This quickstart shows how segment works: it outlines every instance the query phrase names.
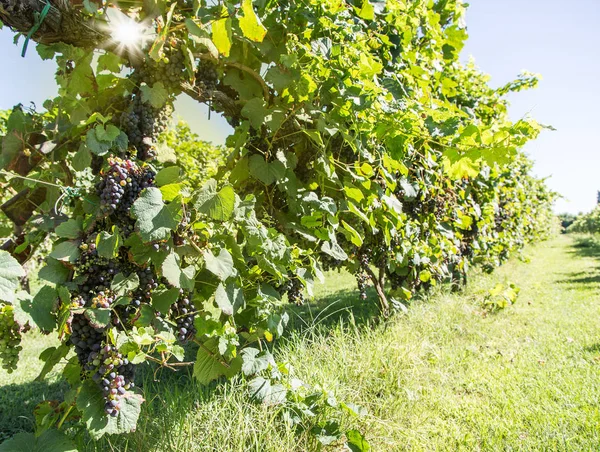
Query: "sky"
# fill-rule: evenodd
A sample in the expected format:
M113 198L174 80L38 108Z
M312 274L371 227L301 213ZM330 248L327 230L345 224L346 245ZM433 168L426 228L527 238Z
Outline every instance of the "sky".
M468 40L461 56L464 62L472 56L478 66L492 77L492 86L500 86L513 79L523 70L542 74L542 80L536 89L510 95L510 115L515 120L529 114L541 123L554 126L557 131L544 131L538 139L525 147L525 151L535 161L534 172L537 176L547 178L549 187L564 196L556 202L555 211L576 213L590 210L596 205L596 195L600 187L600 142L596 134L600 131L600 117L597 113L600 100L600 0L471 0L467 14ZM21 46L13 46L13 33L6 28L0 31L0 55L3 66L0 71L0 109L7 109L18 103L26 104L32 100L39 108L45 99L56 94L54 79L54 62L44 62L38 56L33 45L29 47L26 58L20 58ZM224 119L213 113L208 121L208 107L181 95L176 104L176 112L187 121L201 138L221 145L231 130Z

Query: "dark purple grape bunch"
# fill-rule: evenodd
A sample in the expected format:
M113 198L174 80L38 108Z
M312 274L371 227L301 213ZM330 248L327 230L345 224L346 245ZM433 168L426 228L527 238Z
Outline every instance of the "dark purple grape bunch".
M171 317L175 320L177 327L177 339L182 343L186 343L195 336L196 330L194 325L195 313L195 308L191 300L192 293L184 290L180 288L180 295L176 303L171 307Z
M288 301L297 305L301 305L305 302L304 295L304 288L302 282L296 277L292 275L286 282L283 286L288 298Z
M219 79L219 73L216 64L210 61L204 60L200 60L197 68L196 75L196 83L202 88L209 91L214 91L217 87Z
M368 274L365 272L360 270L354 274L357 281L357 284L359 292L359 296L361 300L367 300L367 289L370 283Z
M70 342L73 344L80 363L85 363L90 353L99 350L103 339L105 330L101 328L96 328L92 326L87 318L82 314L75 314L71 321L71 331Z
M104 174L97 187L101 203L100 207L103 215L107 216L115 214L118 219L129 218L129 211L143 189L153 186L155 174L150 168L141 168L132 161L128 159L123 159L115 157L108 158L109 168Z
M160 108L156 108L147 102L144 102L140 95L135 95L129 109L122 114L121 119L121 125L128 137L129 144L135 148L137 158L146 161L152 160L156 158L156 147L160 139L160 135L168 129L172 111L170 104L167 104Z

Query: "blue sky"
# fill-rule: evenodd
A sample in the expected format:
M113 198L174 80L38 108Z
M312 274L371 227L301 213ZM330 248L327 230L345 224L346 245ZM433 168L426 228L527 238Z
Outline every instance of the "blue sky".
M596 202L596 191L600 189L600 146L597 134L600 130L600 115L596 114L600 99L600 0L471 0L467 15L469 37L462 56L465 61L472 55L480 68L492 76L492 85L500 87L524 69L542 74L543 79L537 89L511 95L511 115L515 120L529 113L540 122L554 126L558 131L544 132L538 140L527 145L526 151L535 161L534 171L538 176L547 177L549 186L566 197L557 202L556 210L574 212L591 210ZM30 46L26 59L20 57L20 48L12 44L13 35L9 29L0 30L0 50L3 66L0 70L0 109L11 108L15 103L33 101L40 107L45 99L55 94L53 62L44 62L39 59L34 46ZM222 144L230 129L224 120L213 114L208 122L207 107L182 96L175 108L204 139Z

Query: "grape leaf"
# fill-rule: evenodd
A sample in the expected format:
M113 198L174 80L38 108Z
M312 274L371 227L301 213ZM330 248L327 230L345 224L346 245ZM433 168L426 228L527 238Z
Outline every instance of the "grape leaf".
M262 377L257 377L250 381L248 385L251 398L255 399L267 405L278 405L285 402L287 395L287 390L283 385L279 384L272 385L270 381Z
M102 231L97 235L96 240L96 246L97 252L99 256L107 259L111 259L117 255L121 240L118 227L114 226L112 234L106 231Z
M5 301L12 302L15 298L15 292L19 286L19 280L26 275L24 270L16 259L15 259L6 251L0 249L0 299Z
M162 289L153 291L152 296L152 306L158 311L165 315L169 312L170 308L177 300L179 296L179 288L172 288L170 289Z
M222 359L218 353L218 338L212 338L207 341L198 349L196 361L194 364L194 369L193 374L200 384L206 385L222 376L225 376L228 372L227 366L223 363Z
M46 349L40 354L39 359L44 361L44 365L40 373L35 380L38 381L42 381L47 374L64 358L66 357L71 348L66 345L62 344L58 347L50 347Z
M346 431L347 444L348 448L353 452L367 452L371 450L370 444L368 442L361 433L357 430L352 430Z
M143 101L151 104L153 108L160 109L165 105L169 98L169 93L165 88L162 82L157 82L151 87L145 85L141 86L142 97Z
M360 17L366 20L374 20L375 18L375 12L374 7L370 2L369 0L363 0L363 2L362 6L358 12L359 17Z
M40 279L56 284L61 284L67 281L70 271L68 268L59 261L50 257L46 257L46 265L39 270L38 276Z
M89 320L91 325L95 328L103 328L107 327L111 319L111 309L105 309L101 308L99 309L86 309L84 315Z
M227 57L229 56L232 44L231 18L224 18L214 21L212 24L212 40L220 53Z
M70 241L64 241L55 246L49 256L60 261L74 263L78 260L80 255L79 244L78 242Z
M76 402L77 408L81 411L83 420L86 424L89 433L92 438L96 440L106 434L117 434L133 432L135 430L137 422L141 409L141 405L144 400L140 395L129 392L120 401L121 408L117 417L107 416L104 410L105 402L101 391L97 384L91 380L87 380L83 383Z
M217 305L225 315L229 315L230 316L236 313L245 303L243 292L240 288L233 284L229 284L225 286L221 283L217 288L215 295L215 301Z
M229 219L233 213L235 204L235 194L232 186L226 186L217 192L217 183L213 178L205 183L201 189L197 193L195 197L194 207L200 212L208 215L213 219L219 221L225 221Z
M70 239L78 239L83 232L82 222L83 224L81 217L76 219L70 219L67 221L62 223L55 229L55 233L60 237Z
M280 161L266 162L261 155L255 154L250 157L249 162L249 170L251 175L262 182L267 186L284 177L286 169L284 165Z
M177 182L179 178L181 170L178 166L169 166L171 167L166 167L160 170L157 174L155 178L156 186L160 187Z
M244 36L253 41L258 42L262 42L266 36L267 30L262 24L253 9L252 0L243 0L242 7L243 16L239 20L239 24Z
M133 272L127 277L122 273L117 274L113 279L111 283L111 288L114 292L117 297L123 296L133 291L139 287L139 278L137 273Z
M242 372L247 376L254 375L263 370L267 369L269 365L275 363L271 354L267 351L263 352L253 347L248 347L241 351L242 363Z
M45 430L38 438L32 433L23 432L17 434L0 444L0 452L77 452L76 446L72 443L70 439L62 433L56 430Z
M170 232L176 229L181 219L181 206L179 202L174 201L166 205L163 201L162 194L157 187L152 187L144 190L131 208L131 212L137 220L136 224L139 229L140 236L144 242L148 242L167 239L170 235Z
M33 298L26 297L20 298L15 304L15 311L22 311L19 315L28 316L41 330L48 331L52 331L56 325L56 316L52 313L56 310L58 303L58 294L57 290L50 286L43 286L35 295Z
M230 253L225 249L221 249L218 256L214 256L214 255L209 249L204 256L206 267L207 269L218 277L223 281L233 274L234 268L233 263L233 259Z
M189 266L184 269L181 268L180 263L181 259L177 253L171 252L165 259L161 267L162 273L169 283L178 288L182 288L192 290L194 286L194 282L195 270L193 266Z

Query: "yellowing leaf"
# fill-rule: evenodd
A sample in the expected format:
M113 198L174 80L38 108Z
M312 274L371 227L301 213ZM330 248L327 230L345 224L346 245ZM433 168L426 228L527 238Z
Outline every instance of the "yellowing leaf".
M212 27L212 39L215 45L219 52L225 56L229 56L232 44L231 19L229 18L224 18L213 22Z
M267 32L266 28L262 24L254 11L252 4L252 0L243 0L242 6L243 16L239 20L239 24L244 36L253 41L258 42L262 42Z
M375 13L373 5L368 1L370 0L363 0L363 4L361 9L358 12L359 17L360 17L366 20L374 20Z

